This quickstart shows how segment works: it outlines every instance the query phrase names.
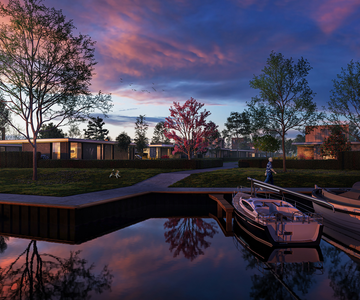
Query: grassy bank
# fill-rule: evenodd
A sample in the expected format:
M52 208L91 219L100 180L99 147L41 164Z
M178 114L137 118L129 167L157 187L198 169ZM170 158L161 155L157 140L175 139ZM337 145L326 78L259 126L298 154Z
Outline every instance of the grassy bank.
M121 178L117 179L113 177L109 178L111 170L107 169L46 169L38 168L38 181L34 182L31 180L32 176L32 169L11 169L5 168L0 170L0 193L21 194L33 195L56 196L60 197L111 189L130 186L161 173L171 172L180 170L158 169L119 169Z
M322 187L351 187L355 182L360 181L360 171L318 170L308 170L292 169L294 170L289 170L285 173L278 169L276 176L274 173L274 184L283 187L307 187L312 188L316 184ZM239 186L250 187L250 182L246 179L249 177L263 181L265 180L264 169L252 168L237 168L235 169L227 169L204 173L193 174L186 178L172 185L171 187L235 187Z

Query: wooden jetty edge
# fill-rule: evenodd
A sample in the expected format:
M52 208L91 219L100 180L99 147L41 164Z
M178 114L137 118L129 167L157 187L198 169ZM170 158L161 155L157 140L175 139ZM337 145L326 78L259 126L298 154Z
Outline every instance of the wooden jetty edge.
M209 197L217 202L217 218L222 218L223 212L224 211L225 211L226 217L226 231L228 232L232 232L232 221L233 213L234 209L232 205L227 202L224 198L223 194L209 194Z

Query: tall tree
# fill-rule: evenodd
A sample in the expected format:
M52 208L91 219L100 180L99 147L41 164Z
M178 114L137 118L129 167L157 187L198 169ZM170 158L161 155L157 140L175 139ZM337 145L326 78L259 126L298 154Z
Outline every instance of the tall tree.
M166 137L164 133L165 129L164 125L165 121L161 121L157 123L154 129L153 137L151 142L154 144L162 143L163 144L169 144L170 142L170 140Z
M101 119L98 115L95 119L95 117L90 117L90 119L88 122L87 129L84 129L84 135L86 139L97 140L104 140L110 131L102 127L106 124L105 123L102 118Z
M116 138L116 140L118 143L119 148L125 151L127 151L131 143L131 139L129 135L124 131Z
M10 119L10 115L9 111L5 105L0 98L0 112L3 112L1 113L0 114L0 138L2 138L2 131L6 132L5 131L5 127L6 128L8 124Z
M292 58L287 59L280 53L276 53L272 52L267 60L266 66L262 69L262 74L258 76L254 75L253 79L249 82L251 87L260 91L259 96L253 97L251 101L248 105L252 118L257 122L257 127L267 132L274 132L280 135L282 140L283 162L283 169L286 173L286 162L285 139L287 132L291 129L299 130L306 125L316 125L325 116L321 113L318 114L316 104L313 100L314 93L310 88L306 79L307 74L312 68L307 60L300 58L296 64Z
M333 88L331 91L330 101L328 103L328 109L330 113L328 119L330 124L339 125L344 125L348 124L350 130L346 131L352 137L357 141L360 141L360 62L355 62L352 60L347 66L347 68L342 68L341 73L337 75L337 79L333 79Z
M139 115L139 117L137 117L135 124L135 142L137 151L142 154L143 153L143 149L147 146L148 142L148 138L146 137L146 133L148 129L148 124L146 121L145 115Z
M73 138L82 138L82 135L80 130L77 124L70 124L69 130L67 134L68 137Z
M263 136L255 136L253 139L253 144L255 148L266 152L266 156L267 156L267 152L275 152L279 150L280 146L280 141L274 137L270 135L265 135Z
M227 122L224 124L226 128L227 132L227 133L230 137L230 139L233 137L237 138L237 140L240 136L245 137L251 134L251 130L250 117L247 111L245 111L241 113L236 112L232 112L230 113L230 117L227 118ZM236 149L238 150L240 145L240 141L238 140L236 142Z
M51 122L47 124L43 124L40 131L39 132L39 137L40 139L51 138L64 138L65 136L62 130L57 127Z
M37 180L37 138L43 124L52 121L56 121L55 126L64 125L69 121L83 118L96 109L100 109L104 113L108 112L111 107L111 95L104 95L100 92L95 96L90 93L89 87L96 62L94 58L94 43L88 36L80 34L76 37L73 33L74 27L72 20L67 21L61 11L44 6L41 0L9 0L8 5L0 4L0 16L9 21L0 25L0 90L4 96L0 100L13 114L18 116L23 120L25 129L21 132L11 121L10 124L18 133L26 138L33 148L33 180ZM0 115L5 116L1 110Z
M199 152L203 152L207 148L208 144L207 140L213 133L214 128L205 120L210 114L210 112L205 110L201 113L200 109L205 105L198 102L192 97L182 105L177 102L173 102L174 107L170 106L170 116L167 117L164 125L166 129L166 137L175 141L175 145L173 153L181 152L187 155L189 161L193 155Z

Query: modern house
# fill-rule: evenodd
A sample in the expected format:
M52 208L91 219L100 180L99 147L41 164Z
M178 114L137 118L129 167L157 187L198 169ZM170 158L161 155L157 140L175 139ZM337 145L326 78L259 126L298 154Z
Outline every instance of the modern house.
M161 158L165 156L169 157L170 158L181 158L181 153L177 153L173 155L172 152L174 149L174 145L172 144L149 144L146 149L145 147L143 153L149 158Z
M50 159L73 159L78 160L82 159L87 160L109 160L116 159L114 160L127 159L134 159L135 151L135 144L130 144L128 151L124 151L117 146L117 142L113 141L87 140L83 139L63 138L52 138L50 139L37 139L37 151L44 155ZM26 140L0 140L0 149L4 147L4 151L8 151L9 147L14 147L15 144L22 151L33 151L31 144Z
M316 126L311 131L309 127L306 127L305 142L301 143L292 143L297 146L297 155L306 159L324 159L321 155L320 149L325 139L331 135L331 125L327 125L323 126ZM360 151L360 142L351 142L351 151ZM349 134L345 133L345 137L349 140ZM348 131L348 125L345 125L345 130Z

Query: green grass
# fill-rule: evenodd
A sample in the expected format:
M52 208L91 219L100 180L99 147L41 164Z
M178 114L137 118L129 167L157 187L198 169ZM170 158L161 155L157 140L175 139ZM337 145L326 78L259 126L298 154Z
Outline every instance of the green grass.
M109 178L111 170L107 169L65 169L61 168L57 169L38 168L38 179L36 182L32 181L32 169L18 169L4 168L0 170L0 193L19 194L53 196L58 196L60 197L98 191L130 186L154 176L160 173L164 173L176 171L182 171L180 170L158 169L119 169L121 178L117 179L113 177Z
M290 169L285 173L278 169L276 176L274 173L274 184L283 187L306 187L313 188L315 184L322 187L351 187L355 182L360 181L360 171L323 170L308 170ZM172 185L171 187L238 187L236 186L250 187L250 181L246 179L249 177L263 181L265 180L265 169L251 168L236 168L234 169L227 169L204 173L193 174L186 178Z

